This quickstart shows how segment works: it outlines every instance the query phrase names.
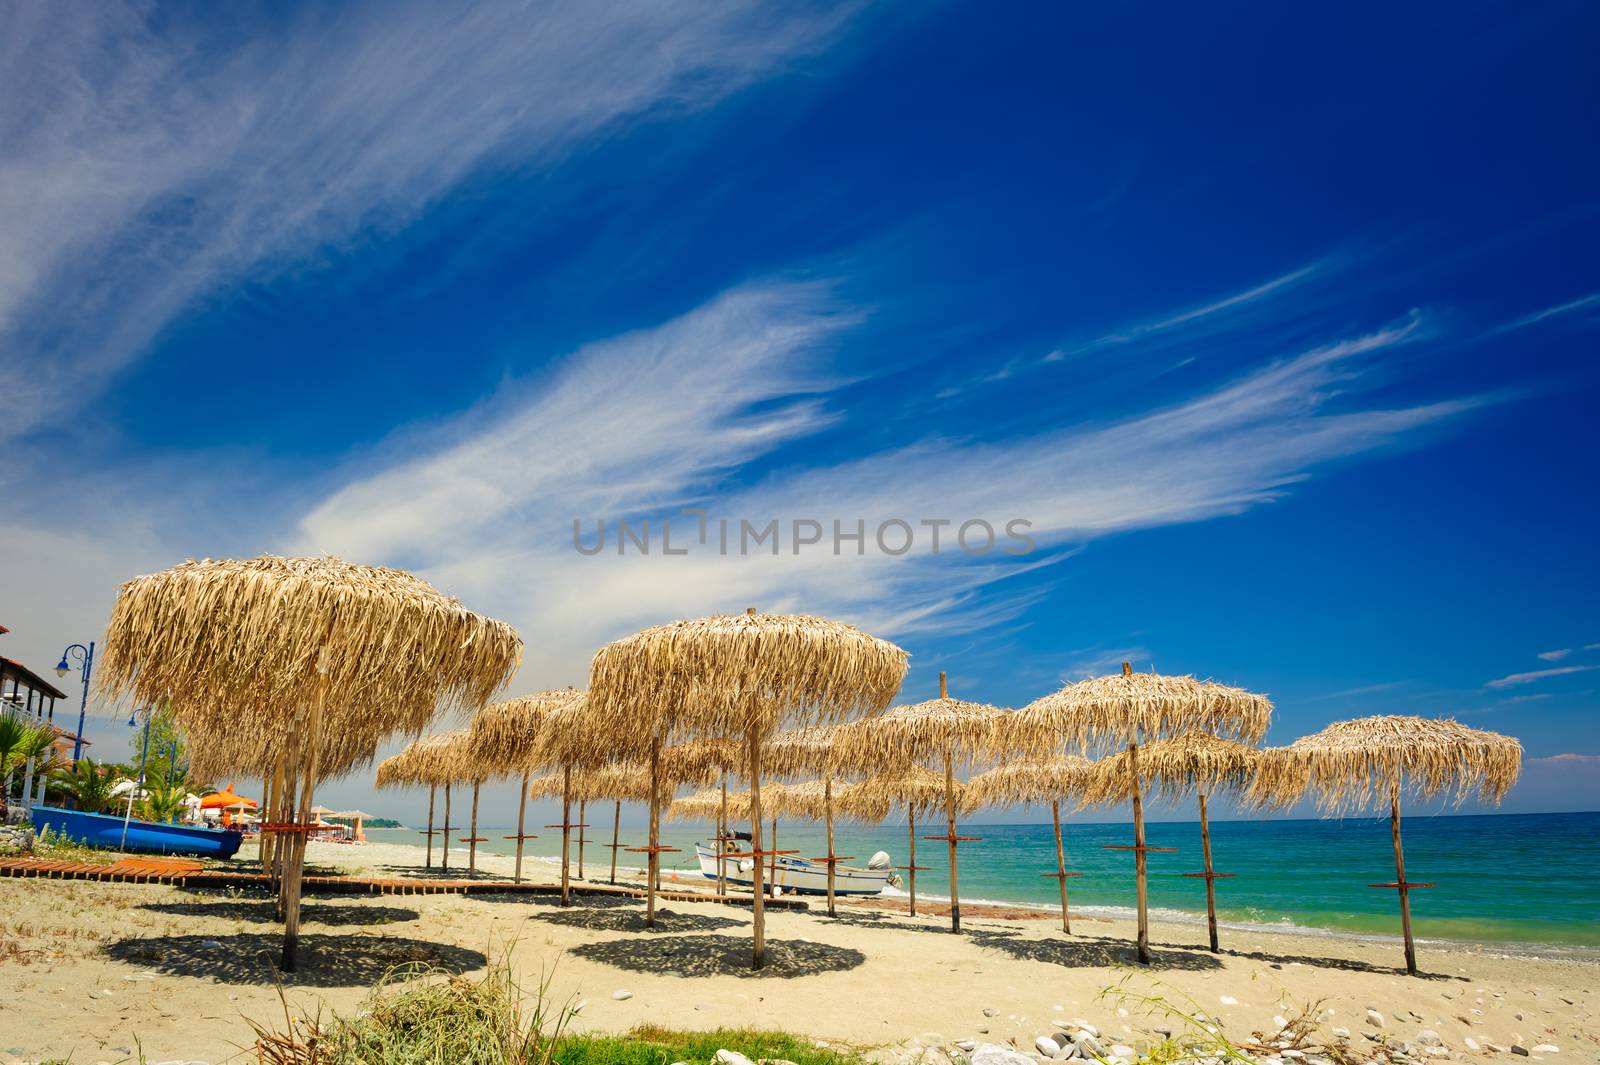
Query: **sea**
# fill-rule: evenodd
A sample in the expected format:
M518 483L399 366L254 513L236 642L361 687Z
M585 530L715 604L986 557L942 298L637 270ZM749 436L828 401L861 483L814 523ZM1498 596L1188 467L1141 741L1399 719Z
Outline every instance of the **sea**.
M1600 812L1581 813L1413 816L1402 822L1408 880L1437 885L1412 892L1413 929L1417 938L1558 955L1600 956ZM1219 920L1226 926L1278 932L1303 932L1385 939L1399 935L1396 890L1368 886L1396 880L1388 818L1211 821L1214 869L1233 876L1216 880ZM1042 875L1057 868L1051 824L962 824L960 834L982 837L959 845L958 880L962 901L1060 909L1056 880ZM1129 851L1104 848L1131 843L1131 824L1063 824L1068 871L1083 874L1068 880L1071 910L1090 916L1132 917L1134 902L1133 856ZM1148 822L1147 845L1176 850L1149 854L1149 899L1155 920L1205 921L1204 880L1183 875L1203 870L1198 822ZM896 866L907 864L907 825L889 822L879 826L836 825L836 852L863 866L878 850L888 853ZM917 827L918 898L948 897L947 845L919 837L942 833L942 821ZM589 877L608 872L612 809L591 810L584 864ZM664 823L662 843L682 849L662 856L664 867L697 871L692 844L707 837L704 826ZM827 853L821 826L779 823L777 847L811 857ZM541 837L527 841L527 856L557 861L560 832L540 829ZM424 844L427 837L415 829L367 830L373 842ZM500 854L514 854L514 842L501 838L515 829L480 827L480 835L494 838L479 847ZM639 846L646 832L637 822L622 825L621 843ZM622 867L637 863L639 855L620 854Z

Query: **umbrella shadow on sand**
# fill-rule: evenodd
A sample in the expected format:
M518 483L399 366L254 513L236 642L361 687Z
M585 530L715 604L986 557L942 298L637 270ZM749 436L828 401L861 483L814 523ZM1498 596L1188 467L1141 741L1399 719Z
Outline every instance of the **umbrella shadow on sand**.
M1262 951L1229 950L1225 948L1224 953L1241 958L1264 962L1280 967L1287 964L1297 964L1312 967L1386 975L1407 975L1404 965L1382 965L1356 959L1303 955L1281 954ZM1472 983L1469 978L1457 975L1419 971L1411 976L1416 979Z
M440 967L457 973L482 968L487 960L483 953L447 944L427 942L415 939L356 934L309 934L300 936L298 972L283 975L277 968L283 941L279 933L245 933L212 937L201 934L130 938L110 944L104 949L108 958L168 975L210 978L224 984L271 985L278 983L319 987L369 986L399 966Z
M666 909L657 910L657 924L653 929L645 924L645 910L641 907L626 907L608 906L592 908L580 905L551 912L531 915L531 919L566 926L604 931L649 933L704 932L739 927L748 927L749 922L723 916L682 913Z
M265 924L272 924L281 922L274 901L214 898L204 901L141 904L141 908L152 912L184 917L207 918ZM420 916L417 910L389 905L302 903L303 923L334 926L383 925L417 920Z
M586 944L570 949L569 954L629 971L689 977L733 976L756 978L789 978L855 969L866 961L865 955L859 950L821 943L786 940L767 940L765 968L752 970L750 938L715 935L664 936L643 942L630 938Z
M977 930L970 933L969 939L980 948L996 950L1022 960L1036 961L1072 968L1138 965L1135 944L1128 940L1088 937L1029 939L1012 932ZM1215 970L1223 966L1220 959L1204 951L1164 948L1158 946L1152 949L1150 968L1195 971Z

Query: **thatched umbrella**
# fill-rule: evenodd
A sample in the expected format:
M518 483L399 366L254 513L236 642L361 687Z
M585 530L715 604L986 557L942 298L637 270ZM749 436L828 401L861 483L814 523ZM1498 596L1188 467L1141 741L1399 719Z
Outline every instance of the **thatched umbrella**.
M296 769L285 783L297 791L297 811L283 885L285 908L284 970L293 971L299 930L301 880L309 818L325 738L340 737L370 755L389 734L421 732L442 709L474 710L505 684L521 659L521 642L510 625L471 612L420 579L403 571L355 565L333 558L294 559L265 556L257 559L192 561L123 584L109 623L98 679L108 697L128 693L136 702L169 705L179 726L191 736L237 729L276 739L274 764Z
M945 802L950 784L945 777L919 765L912 765L900 771L881 774L852 787L853 801L868 805L901 806L906 810L908 833L908 864L900 868L908 873L909 915L916 916L916 872L928 869L916 863L916 817L919 811L935 810ZM952 782L958 801L964 801L964 782Z
M1192 677L1137 673L1125 661L1122 673L1075 682L1025 707L1007 721L1005 727L1034 744L1046 740L1087 748L1124 748L1132 768L1133 846L1107 848L1133 850L1135 857L1137 915L1137 954L1141 963L1149 964L1147 866L1147 852L1172 849L1146 847L1141 786L1138 768L1141 745L1169 736L1204 732L1258 742L1270 722L1272 704L1265 696Z
M801 615L758 615L752 608L745 615L709 617L651 628L602 648L592 664L590 690L599 718L632 733L649 722L654 762L658 761L661 738L671 729L696 731L714 737L742 737L748 752L747 776L752 796L752 853L756 856L753 910L753 968L764 966L765 931L761 889L761 823L761 748L763 739L793 715L810 724L838 721L860 712L880 712L893 698L907 670L907 654L902 649L839 622ZM658 805L652 804L651 875L658 869ZM653 917L653 884L648 911Z
M548 766L553 745L552 729L558 727L557 714L571 706L583 694L573 687L538 692L495 702L484 707L473 716L470 731L474 757L486 765L494 766L507 776L520 773L519 806L516 835L508 838L516 841L514 881L521 882L525 839L538 837L525 831L525 820L530 774Z
M1216 911L1215 880L1234 876L1214 872L1208 818L1208 798L1222 791L1240 792L1250 781L1261 752L1255 746L1202 733L1153 741L1139 750L1138 765L1142 792L1154 787L1159 795L1170 802L1193 794L1197 795L1204 872L1183 875L1205 879L1210 949L1214 954L1220 951ZM1096 763L1095 776L1083 801L1086 806L1130 801L1133 796L1131 755L1125 751Z
M741 745L727 740L702 738L674 744L661 749L657 773L661 789L661 804L666 805L679 785L706 785L720 777L722 795L726 796L729 773L738 773L745 764ZM726 808L716 821L717 846L720 851L726 841ZM718 867L718 894L724 894L726 886L720 861ZM656 865L656 890L659 890L659 860ZM669 852L669 848L659 848L656 854ZM650 846L659 845L657 839Z
M944 799L947 834L925 838L947 842L949 858L952 932L959 932L960 924L957 854L958 842L976 841L981 837L962 837L957 834L958 801L954 773L957 764L969 764L977 759L1009 753L1015 747L1010 737L998 727L1009 713L1001 708L949 698L946 673L939 673L939 698L897 708L877 718L860 721L841 731L841 755L847 764L874 766L908 762L932 762L942 765L945 780Z
M650 777L647 767L631 764L603 767L586 775L582 784L584 795L597 800L610 800L614 802L613 839L609 847L611 852L609 884L616 884L617 853L622 847L619 841L620 829L620 809L622 802L648 802L650 798Z
M837 775L846 769L858 774L870 768L859 764L846 766L840 756L840 728L814 726L776 734L767 745L765 753L767 765L774 774L786 776L821 775L820 780L800 785L801 789L815 787L817 819L825 822L827 854L814 860L827 864L827 909L829 916L836 916L835 884L837 863L843 860L836 854L834 827L834 791Z
M1377 808L1388 798L1397 881L1369 886L1398 889L1407 973L1418 973L1408 905L1410 889L1435 885L1407 882L1401 838L1401 798L1403 791L1422 799L1453 791L1457 804L1474 792L1483 800L1497 805L1519 777L1522 745L1512 737L1464 726L1450 719L1433 720L1412 716L1376 716L1334 723L1320 732L1263 753L1247 796L1254 801L1280 806L1291 805L1310 789L1325 812L1345 812Z
M433 838L437 833L434 820L436 791L442 785L445 792L445 815L443 831L442 868L448 868L448 842L450 807L450 779L435 777L429 770L438 762L427 755L427 747L448 743L448 736L431 736L418 739L400 752L378 764L375 784L380 788L427 785L429 789L429 806L425 868L432 868Z
M472 789L468 837L457 840L468 844L469 862L468 871L469 877L476 876L476 850L478 842L484 842L487 838L478 836L478 821L481 787L485 781L504 775L504 771L493 762L482 758L470 729L462 728L440 736L442 742L424 749L421 756L426 761L432 761L431 772L451 783L471 783Z
M1057 862L1057 872L1040 875L1058 879L1064 932L1071 933L1066 879L1082 874L1067 873L1060 815L1060 802L1063 797L1081 797L1089 785L1095 764L1080 756L1062 756L1056 758L1005 763L973 778L968 782L962 806L969 811L991 806L1028 805L1047 802L1051 806Z

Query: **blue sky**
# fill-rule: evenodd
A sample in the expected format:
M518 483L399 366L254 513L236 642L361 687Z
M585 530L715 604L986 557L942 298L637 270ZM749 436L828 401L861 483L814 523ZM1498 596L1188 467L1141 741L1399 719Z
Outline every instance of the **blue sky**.
M1212 677L1270 693L1279 708L1269 742L1285 742L1337 718L1391 712L1445 715L1522 737L1530 760L1510 810L1600 807L1600 634L1594 542L1600 210L1593 9L1584 5L1028 5L813 6L721 4L450 7L430 4L236 7L225 24L203 5L7 6L0 33L0 376L5 386L0 651L41 666L101 629L119 580L193 556L322 551L415 569L472 606L514 621L529 643L516 691L582 681L595 646L648 623L751 606L837 615L899 642L915 655L906 697L926 697L945 668L958 694L1012 706L1120 662ZM662 520L688 507L735 520L1029 520L1037 549L1027 556L942 554L579 556L572 520ZM124 727L103 707L95 734L120 751ZM337 793L371 803L364 780Z

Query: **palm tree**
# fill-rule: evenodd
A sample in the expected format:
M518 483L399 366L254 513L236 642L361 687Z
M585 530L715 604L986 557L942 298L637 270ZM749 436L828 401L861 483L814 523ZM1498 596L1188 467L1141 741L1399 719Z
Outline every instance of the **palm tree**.
M112 801L111 792L113 781L111 775L90 757L84 757L71 767L58 770L52 775L51 786L69 796L74 802L78 810L87 813L103 813L109 809Z
M183 814L186 789L179 784L169 789L164 782L147 787L143 813L146 818L152 821L167 823L176 823Z
M54 750L55 734L51 727L14 712L0 713L0 780L4 780L0 792L0 822L4 821L9 811L9 798L14 772L32 759L36 761L36 770L42 773L48 772L54 765Z

